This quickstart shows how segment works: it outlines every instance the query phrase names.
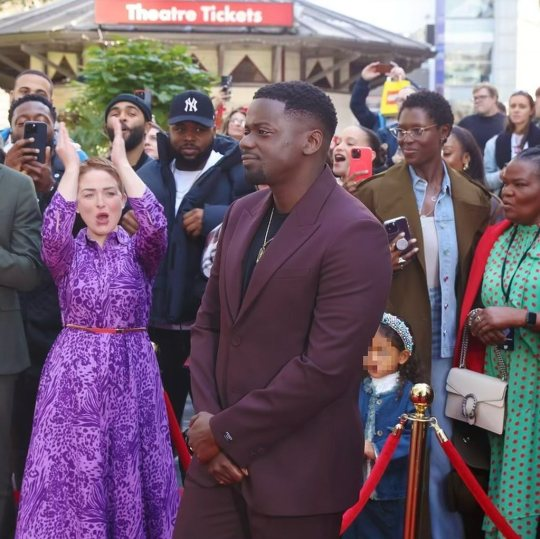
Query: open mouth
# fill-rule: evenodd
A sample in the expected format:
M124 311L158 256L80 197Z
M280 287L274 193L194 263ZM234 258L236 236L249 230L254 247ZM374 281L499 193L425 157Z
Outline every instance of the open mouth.
M334 157L334 162L338 163L341 162L345 162L346 160L346 156L342 154L335 154Z
M108 222L109 216L107 213L101 212L103 213L98 213L96 217L96 220L98 224L104 224Z

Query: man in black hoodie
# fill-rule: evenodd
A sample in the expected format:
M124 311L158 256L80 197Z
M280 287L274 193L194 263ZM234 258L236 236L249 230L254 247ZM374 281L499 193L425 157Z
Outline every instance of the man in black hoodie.
M210 98L202 92L190 90L176 96L172 101L169 113L169 136L158 134L159 161L150 161L137 172L164 207L168 222L168 250L154 284L152 309L150 321L150 336L158 346L158 357L164 386L170 397L177 416L180 422L189 388L189 375L183 364L190 354L190 328L194 320L206 283L201 270L201 259L207 234L221 223L230 203L254 190L245 180L238 143L231 138L215 134L215 112Z

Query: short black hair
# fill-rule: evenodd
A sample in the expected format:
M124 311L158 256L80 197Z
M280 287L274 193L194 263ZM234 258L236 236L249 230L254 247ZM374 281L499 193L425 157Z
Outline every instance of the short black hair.
M25 75L34 75L39 76L47 80L50 85L51 89L51 95L52 95L54 84L51 78L45 73L41 71L33 69L28 69L21 72L16 76L14 86L15 87L17 80L21 77Z
M420 108L424 110L437 126L441 126L447 124L452 126L454 122L454 116L449 102L439 93L427 90L422 90L411 94L406 98L402 105L398 115L398 120L404 109Z
M540 146L534 146L523 150L519 153L517 155L514 159L516 161L526 161L530 163L535 167L537 176L540 176Z
M337 126L337 116L335 108L330 98L319 88L309 83L302 81L290 81L270 84L259 89L254 95L254 99L270 99L285 103L285 110L294 114L307 115L317 119L323 128L326 140L329 144Z
M27 102L36 101L42 103L48 107L52 117L54 123L57 118L56 110L50 101L46 98L40 95L32 94L28 94L14 101L11 105L8 114L8 119L10 126L12 121L12 120L15 109L22 104Z

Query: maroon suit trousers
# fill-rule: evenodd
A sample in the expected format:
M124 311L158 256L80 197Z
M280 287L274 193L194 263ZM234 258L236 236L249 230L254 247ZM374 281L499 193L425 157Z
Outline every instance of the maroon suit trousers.
M252 511L246 504L237 486L202 487L187 478L174 532L173 539L298 539L302 538L317 539L339 539L342 514L338 513L292 517L269 516Z

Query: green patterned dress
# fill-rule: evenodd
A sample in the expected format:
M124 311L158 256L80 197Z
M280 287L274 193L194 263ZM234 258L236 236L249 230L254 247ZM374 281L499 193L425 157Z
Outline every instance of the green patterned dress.
M524 328L515 328L514 351L501 352L509 371L506 426L503 435L491 435L491 469L489 485L489 495L515 531L524 539L535 539L540 513L540 333ZM484 275L482 290L482 301L486 307L506 305L538 313L540 289L540 238L537 234L538 226L525 226L519 225L513 243L511 240L515 227L507 229L497 241L491 251ZM485 367L487 374L497 376L496 359L493 346L488 346ZM498 537L496 529L491 521L485 517L484 524L487 539L494 539ZM506 304L503 288L507 291L511 281L509 300ZM507 256L502 286L503 262Z

